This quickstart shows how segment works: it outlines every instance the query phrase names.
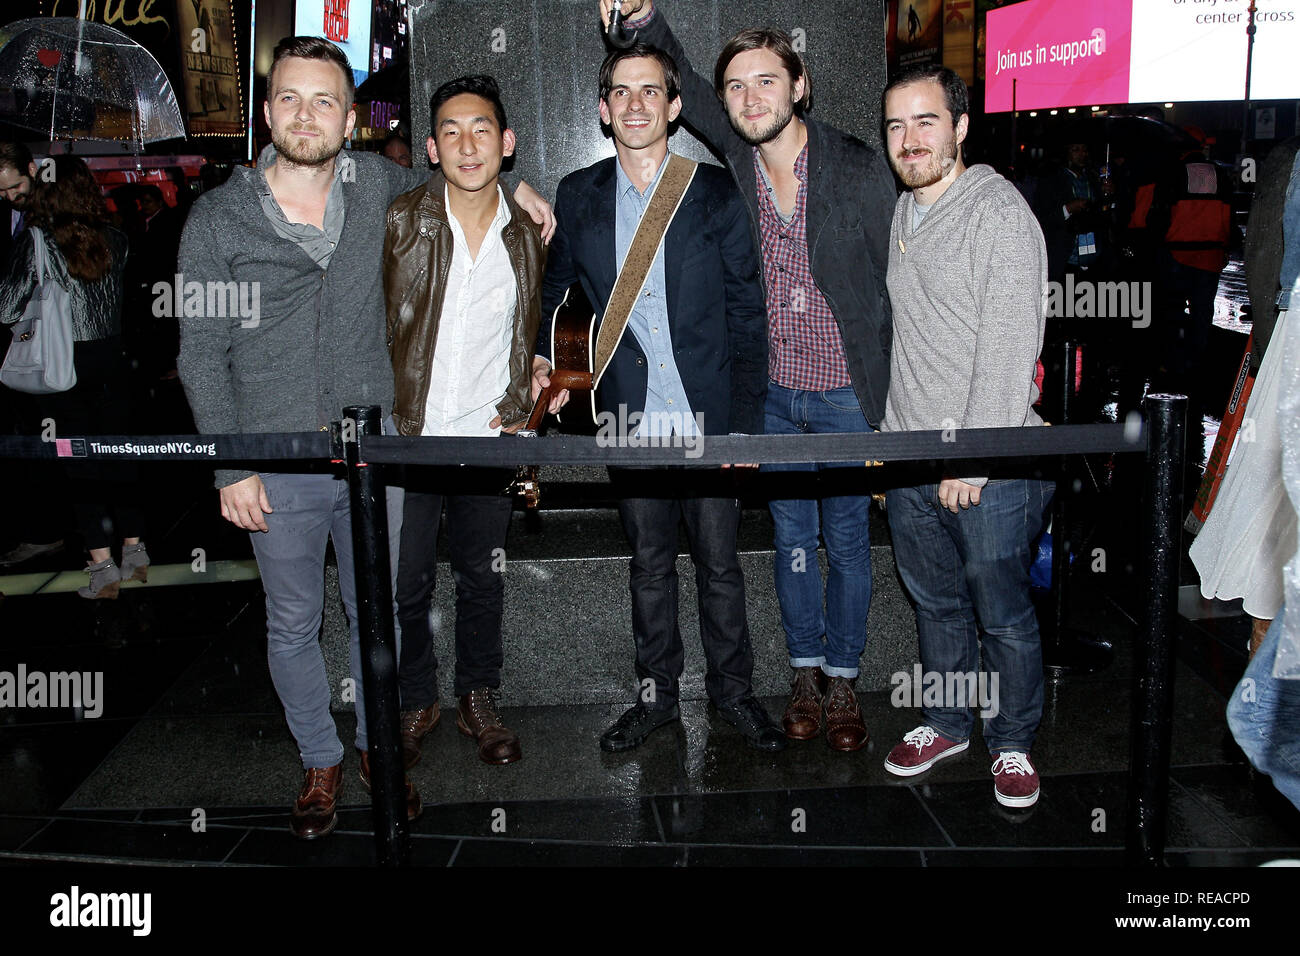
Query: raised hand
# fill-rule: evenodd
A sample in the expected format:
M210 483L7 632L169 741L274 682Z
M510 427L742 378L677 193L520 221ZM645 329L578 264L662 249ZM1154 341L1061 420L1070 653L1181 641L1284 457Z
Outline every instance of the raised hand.
M639 19L649 14L653 6L652 0L622 0L621 9L625 22L630 20ZM600 12L603 26L607 29L611 18L614 0L599 0Z

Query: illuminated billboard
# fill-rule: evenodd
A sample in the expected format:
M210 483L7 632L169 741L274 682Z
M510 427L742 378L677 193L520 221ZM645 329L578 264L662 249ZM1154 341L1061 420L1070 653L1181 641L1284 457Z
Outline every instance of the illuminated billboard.
M1017 110L1101 104L1244 99L1247 46L1247 5L1235 0L1031 0L987 13L985 78L986 112L1012 110L1013 83ZM1253 57L1251 96L1255 99L1300 98L1300 71L1294 67L1295 50L1300 48L1300 0L1257 0L1257 31Z
M359 86L370 73L370 40L371 0L296 0L295 31L296 35L325 37L339 46L344 52L353 71L355 83Z

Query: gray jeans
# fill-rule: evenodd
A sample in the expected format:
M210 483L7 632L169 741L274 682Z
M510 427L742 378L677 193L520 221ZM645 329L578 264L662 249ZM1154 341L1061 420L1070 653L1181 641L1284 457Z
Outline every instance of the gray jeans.
M327 539L332 538L337 559L341 594L350 630L350 672L355 685L356 747L368 750L361 664L348 482L326 474L261 473L272 513L264 516L269 531L250 534L267 600L268 661L271 677L286 714L287 723L299 747L304 768L333 766L342 762L344 750L330 712L331 692L319 637L324 605L324 563ZM402 487L387 487L388 531L393 594L398 563L404 496ZM400 656L400 634L394 607L394 627Z

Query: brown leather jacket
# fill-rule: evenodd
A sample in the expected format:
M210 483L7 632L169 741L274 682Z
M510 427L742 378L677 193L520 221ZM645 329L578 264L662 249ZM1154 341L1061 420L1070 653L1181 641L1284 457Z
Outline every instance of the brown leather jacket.
M393 418L400 435L419 436L423 429L434 351L454 245L444 198L444 177L435 169L427 183L398 197L389 208L386 219L383 274L387 317L387 341L394 371L395 387ZM504 428L526 420L531 409L530 393L534 345L540 321L540 292L546 254L539 228L503 188L511 219L501 232L517 278L517 302L510 355L510 385L497 407Z

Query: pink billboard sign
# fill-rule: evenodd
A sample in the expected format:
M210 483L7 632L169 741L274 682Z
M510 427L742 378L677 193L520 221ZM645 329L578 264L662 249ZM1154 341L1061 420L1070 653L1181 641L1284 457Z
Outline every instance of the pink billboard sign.
M1035 0L987 12L985 79L987 113L1013 109L1013 80L1016 110L1128 102L1132 33L1132 0Z

